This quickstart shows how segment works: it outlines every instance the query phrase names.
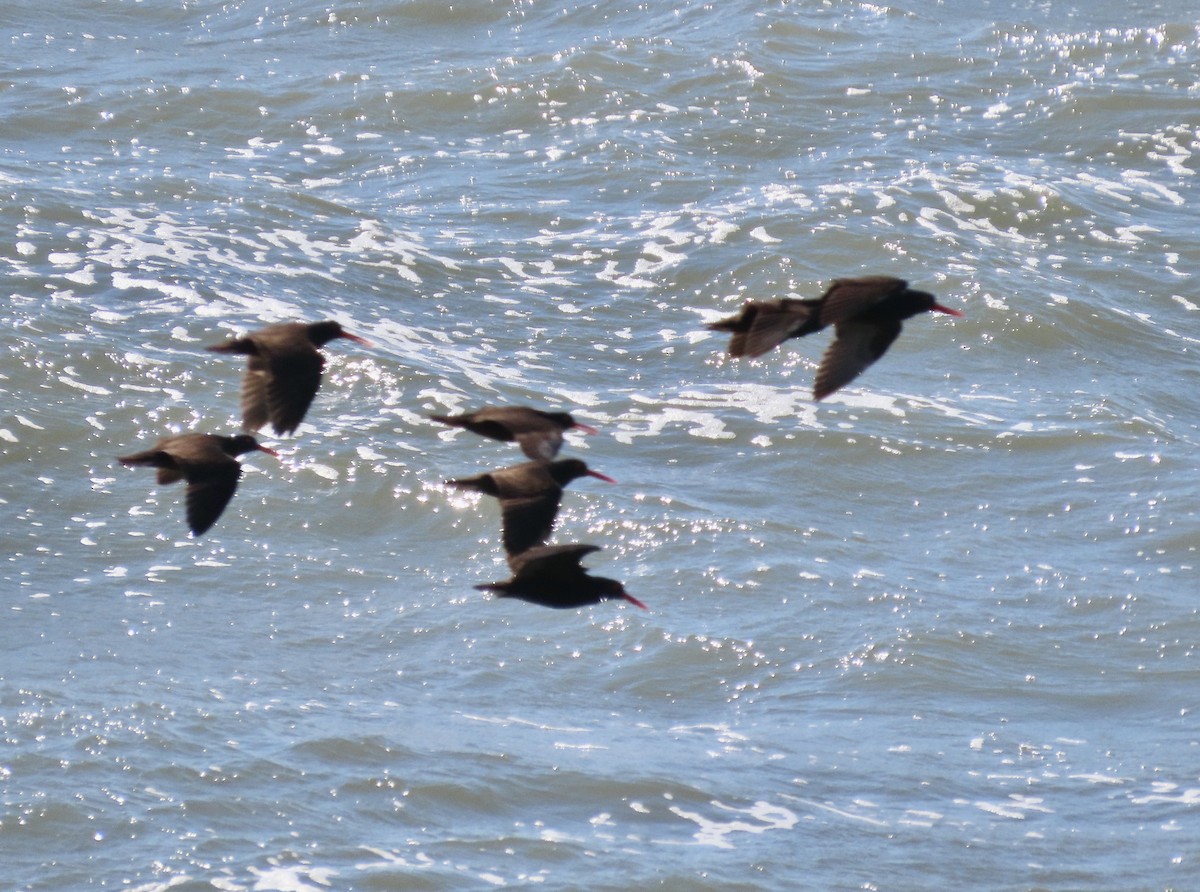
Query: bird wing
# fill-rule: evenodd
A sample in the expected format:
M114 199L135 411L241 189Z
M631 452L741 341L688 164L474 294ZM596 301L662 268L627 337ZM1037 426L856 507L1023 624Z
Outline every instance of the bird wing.
M528 457L537 461L550 461L557 455L563 442L563 436L560 430L545 430L529 431L518 433L515 438L523 453Z
M518 555L545 542L552 530L559 508L562 490L556 487L555 490L529 495L501 499L502 525L502 543L508 555Z
M820 321L823 326L848 321L861 314L869 312L880 302L907 287L906 280L888 276L864 276L855 278L835 280L822 298L820 308Z
M281 435L293 433L305 416L320 386L324 361L316 349L305 343L302 347L284 352L272 352L268 358L269 372L265 378L264 393L267 413L272 426L277 434Z
M156 474L156 482L160 485L167 485L183 479L184 475L181 469L173 465L158 464ZM165 460L172 461L168 454Z
M194 536L200 536L212 526L222 513L235 492L242 472L240 464L231 458L226 461L194 465L187 468L186 512L188 525Z
M263 427L270 419L268 394L271 378L271 371L266 361L258 356L250 355L242 381L241 402L244 429L248 431L256 431Z
M518 582L530 579L543 581L564 580L573 580L586 571L580 565L581 561L586 555L600 550L600 546L576 543L563 545L534 547L520 555L510 557L509 562L514 574L513 581Z
M896 321L880 323L841 322L836 325L836 335L822 359L814 385L814 398L820 400L849 383L883 355L901 332L901 322Z
M757 357L771 350L790 337L797 335L812 316L813 306L808 302L784 298L776 301L747 302L740 315L714 324L711 328L734 332L729 347L729 354L736 357Z

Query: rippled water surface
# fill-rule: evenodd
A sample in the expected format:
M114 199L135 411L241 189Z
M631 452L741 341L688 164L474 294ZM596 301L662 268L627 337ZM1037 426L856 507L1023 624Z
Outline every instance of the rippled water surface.
M7 889L467 890L500 886L606 889L1189 889L1200 867L1197 371L1200 35L1192 3L547 3L524 0L259 4L86 2L8 4L0 14L0 324L0 581L0 854ZM516 450L426 420L490 402L568 408L601 434L569 437L565 450L620 482L578 481L566 491L556 539L603 546L587 563L646 602L555 612L479 593L473 585L505 577L496 502L448 490L442 480L518 462ZM329 317L374 343L331 343L324 386L300 431L247 458L239 492L209 535L188 537L180 492L113 461L169 432L237 430L241 360L202 348L274 321ZM829 334L794 341L758 360L731 360L706 324L754 297L817 296L835 276L900 275L966 315L913 318L887 356L839 394L814 404L811 383Z

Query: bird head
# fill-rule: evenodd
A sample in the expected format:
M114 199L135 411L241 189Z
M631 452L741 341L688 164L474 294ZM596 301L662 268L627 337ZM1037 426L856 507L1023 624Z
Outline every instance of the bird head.
M252 435L242 434L233 437L223 438L224 442L223 446L225 451L232 456L238 456L253 451L261 451L278 458L279 453L275 450L260 444Z
M337 321L331 320L318 322L308 325L308 338L315 346L321 346L335 339L340 338L348 339L366 347L372 347L371 343L364 338L346 331Z

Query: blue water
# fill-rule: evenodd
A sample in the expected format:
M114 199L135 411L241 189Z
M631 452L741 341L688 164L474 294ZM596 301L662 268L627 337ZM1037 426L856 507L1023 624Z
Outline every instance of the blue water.
M255 890L552 888L722 890L1191 889L1200 855L1198 664L1195 355L1199 29L1189 4L843 3L604 4L364 2L333 5L10 3L0 12L0 321L7 331L0 360L0 859L9 889ZM602 545L586 563L645 602L557 612L488 596L472 586L505 577L496 503L446 488L442 480L520 462L517 450L430 422L425 416L504 402L568 409L602 433L570 436L564 450L620 482L578 481L566 491L555 541ZM247 458L239 492L209 535L188 537L180 492L114 460L170 432L237 430L240 360L202 347L278 320L336 318L375 345L330 344L325 383L300 431ZM869 272L902 276L966 315L913 318L887 357L821 404L809 396L827 333L789 343L759 360L730 360L706 325L752 298L817 297L833 278Z

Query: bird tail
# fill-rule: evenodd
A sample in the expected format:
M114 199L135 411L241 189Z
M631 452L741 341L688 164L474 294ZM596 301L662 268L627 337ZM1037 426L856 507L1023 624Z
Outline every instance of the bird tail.
M710 331L736 332L740 330L738 326L741 320L741 315L726 318L709 324L705 327Z
M255 355L258 351L251 338L237 338L231 340L205 347L206 350L214 352L229 353L248 355Z
M459 489L475 491L490 495L497 496L497 487L490 475L484 474L479 476L446 480L445 485Z
M176 482L184 478L184 474L175 467L165 466L159 464L164 458L163 453L157 450L151 450L131 455L117 458L117 461L127 466L151 466L157 468L156 480L158 484L164 485Z
M430 415L429 418L434 421L452 426L459 427L463 426L461 420L453 416L441 415Z

